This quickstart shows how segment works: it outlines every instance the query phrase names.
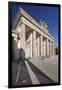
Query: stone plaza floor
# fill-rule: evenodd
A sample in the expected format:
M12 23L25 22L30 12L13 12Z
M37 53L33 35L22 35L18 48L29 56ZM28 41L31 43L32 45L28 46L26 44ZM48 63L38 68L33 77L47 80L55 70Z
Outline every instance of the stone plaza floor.
M28 60L28 59L17 61L12 61L12 83L13 87L14 85L18 86L21 85L19 86L23 85L27 85L40 84L48 84L58 82L58 56L56 55L57 56L52 56L49 58L45 58L42 60L37 59L33 59L33 58Z

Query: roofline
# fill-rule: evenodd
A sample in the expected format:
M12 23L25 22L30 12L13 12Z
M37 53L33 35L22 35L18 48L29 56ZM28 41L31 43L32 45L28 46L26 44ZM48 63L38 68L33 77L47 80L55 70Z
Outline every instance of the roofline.
M18 14L21 14L35 25L36 26L40 29L42 29L40 30L47 34L53 39L55 38L49 33L47 32L49 31L42 26L40 26L40 24L35 20L26 12L20 7L18 8L20 9L18 9L16 17L17 17L16 24L17 22L17 20L22 16L20 15L18 18Z
M19 9L21 14L22 14L33 23L39 27L41 30L42 28L45 29L45 31L49 30L47 28L46 30L44 26L41 27L39 23L35 20L33 19L31 15L29 15L26 11L25 13L25 9L24 11L21 7ZM32 20L33 20L33 21L32 22Z

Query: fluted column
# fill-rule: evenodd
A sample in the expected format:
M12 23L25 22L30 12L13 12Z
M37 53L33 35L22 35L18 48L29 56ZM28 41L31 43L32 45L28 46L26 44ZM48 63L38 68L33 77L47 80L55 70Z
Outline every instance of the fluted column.
M36 57L36 31L33 30L33 35L32 33L33 39L33 44L32 42L33 46L33 51L32 49L33 53L33 57Z
M54 54L54 40L53 42L53 56Z
M47 53L46 51L48 57L49 55L49 42L47 38L46 42L47 40L46 45L47 43L46 47L47 51L46 49Z
M32 46L33 48L32 43L32 32L31 35L31 58L33 54L32 53Z
M21 23L21 46L25 51L25 24L23 23Z
M40 37L38 37L38 56L40 56Z
M46 39L44 39L43 44L44 50L43 48L44 52L44 56L46 56L47 52L46 53L47 50Z
M43 56L43 36L41 34L40 38L40 42L41 48L40 46L41 50L41 56Z
M51 40L50 42L50 57L51 55Z
M24 59L25 57L25 24L23 23L21 23L21 28L20 41L20 45L21 45L20 49L20 53L21 59Z

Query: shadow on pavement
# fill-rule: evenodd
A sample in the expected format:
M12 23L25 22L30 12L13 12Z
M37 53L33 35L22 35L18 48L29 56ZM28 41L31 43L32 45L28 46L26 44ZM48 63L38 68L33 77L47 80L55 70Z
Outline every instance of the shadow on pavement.
M12 85L15 86L13 85L17 86L21 85L19 86L24 85L32 85L32 80L31 82L30 76L28 72L27 68L25 64L25 60L21 60L18 62L14 62L13 60L12 65ZM18 79L17 83L15 84L18 72L19 68L20 65L21 65ZM20 64L20 63L21 63L22 64Z
M31 60L26 59L26 60L30 66L32 70L35 74L41 85L42 84L47 84L54 83L54 81L52 80L42 72L33 64L29 61Z
M12 86L17 86L21 85L19 86L24 85L31 85L32 84L29 73L28 72L27 68L25 64L25 50L24 52L23 48L21 48L19 49L16 41L13 37L12 40ZM20 71L19 69L20 66ZM18 74L19 71L19 76ZM17 78L18 76L18 80ZM17 84L16 82L17 80Z

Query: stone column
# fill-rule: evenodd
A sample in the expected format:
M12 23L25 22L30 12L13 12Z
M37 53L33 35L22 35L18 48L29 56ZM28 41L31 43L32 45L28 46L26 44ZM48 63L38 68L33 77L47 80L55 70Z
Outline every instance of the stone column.
M43 42L44 48L44 55L45 57L47 53L46 50L47 52L46 40L45 38Z
M20 44L21 45L20 50L21 59L24 59L25 57L25 24L23 23L21 23L21 28L20 41L21 41Z
M54 54L54 40L53 42L53 56Z
M50 57L51 55L51 40L50 42Z
M33 46L32 52L33 50L33 57L36 57L36 31L33 30L33 35L32 33L33 39L33 40L32 46L33 44L32 48Z
M46 45L47 43L46 47L47 51L46 49L47 53L46 51L48 57L49 55L49 44L48 39L47 37L46 42L47 40Z
M32 32L31 34L31 58L32 56Z
M43 56L43 37L44 36L40 35L40 44L41 48L40 46L41 52L41 56Z
M40 37L38 35L38 56L40 56Z

